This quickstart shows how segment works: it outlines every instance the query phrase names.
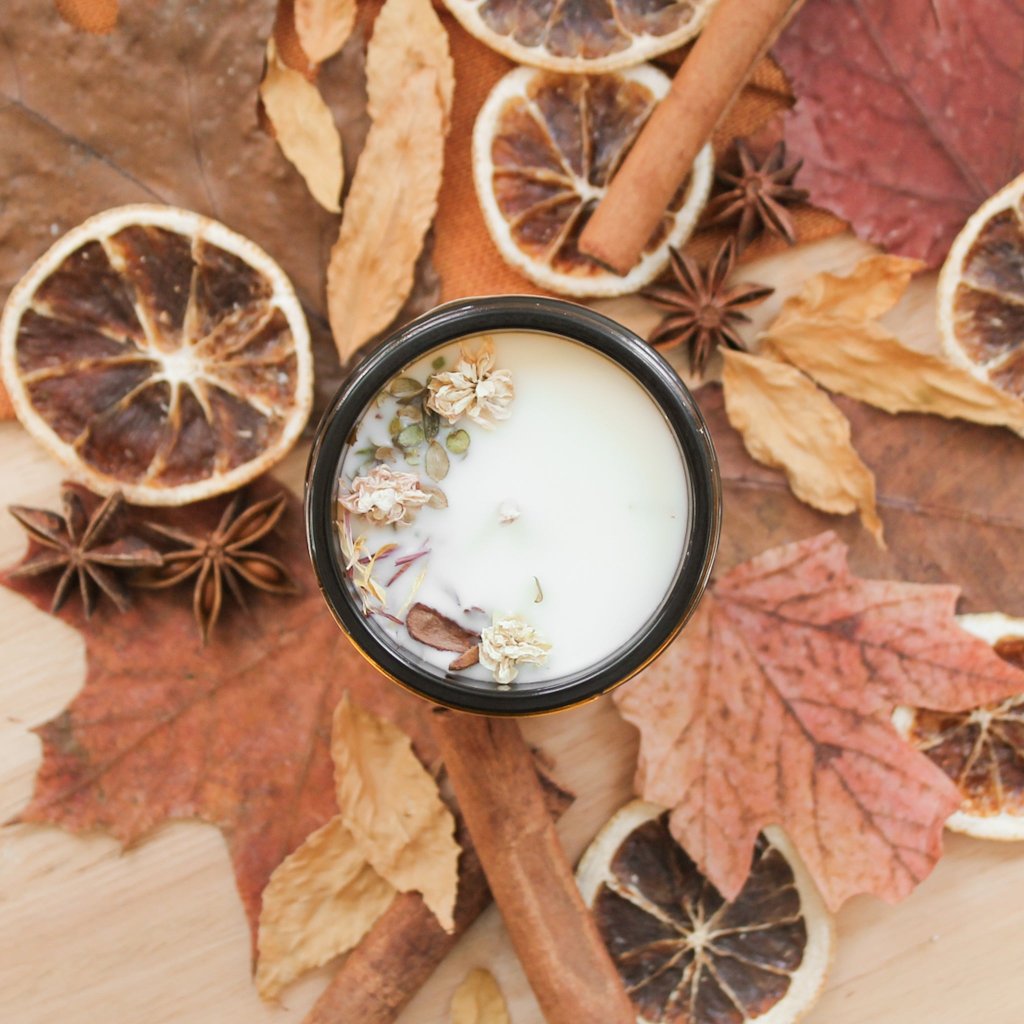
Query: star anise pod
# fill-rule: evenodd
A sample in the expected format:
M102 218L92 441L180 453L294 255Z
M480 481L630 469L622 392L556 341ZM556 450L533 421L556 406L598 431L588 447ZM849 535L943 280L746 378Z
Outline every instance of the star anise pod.
M731 236L721 247L709 265L703 269L690 257L670 248L670 266L674 280L666 284L655 284L644 289L641 294L669 312L655 329L648 340L657 348L664 350L689 345L690 369L695 374L702 373L708 357L720 345L739 350L745 349L734 328L734 324L751 322L742 309L761 303L775 290L771 287L749 283L727 286L735 264L737 249Z
M196 533L157 523L147 523L148 529L182 546L163 553L163 567L135 581L136 585L152 589L168 588L194 578L193 610L203 643L207 641L221 615L225 586L243 610L247 608L243 585L274 594L289 594L297 592L298 588L284 564L274 557L254 549L255 545L275 529L286 507L286 495L282 493L242 509L242 498L237 493L226 507L216 527L207 533Z
M736 139L735 146L740 165L737 174L720 168L717 173L718 181L729 187L709 203L705 213L705 223L709 225L732 222L738 218L736 234L740 251L761 233L770 233L783 238L791 245L796 242L795 226L787 206L802 202L808 198L808 191L793 186L793 181L804 161L800 160L787 164L785 143L779 140L762 163L758 164L745 139Z
M9 573L16 577L35 576L61 570L51 605L51 612L57 612L68 598L76 580L86 618L91 616L99 593L106 594L122 612L130 604L127 590L117 574L122 571L161 566L163 560L161 554L141 538L130 535L114 536L123 499L120 492L113 493L89 514L81 493L70 484L62 488L63 516L51 511L12 505L9 510L39 548Z

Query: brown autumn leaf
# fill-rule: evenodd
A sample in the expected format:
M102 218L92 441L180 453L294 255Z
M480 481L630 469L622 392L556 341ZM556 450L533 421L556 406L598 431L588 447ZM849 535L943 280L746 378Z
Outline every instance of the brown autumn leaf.
M357 10L356 0L294 0L294 20L295 30L303 51L311 63L320 64L339 51L349 37L354 26Z
M510 1024L510 1017L502 992L492 974L483 968L477 968L468 973L453 995L451 1005L451 1024Z
M751 354L723 349L723 396L730 423L740 433L750 455L763 464L782 468L796 497L825 512L843 515L859 510L861 522L880 544L884 544L882 526L875 504L875 477L859 456L851 443L850 424L825 392L819 389L806 375L788 363Z
M1022 96L1021 55L1024 50L1024 9L1012 0L811 0L783 34L773 50L788 76L798 100L786 119L786 140L805 161L797 184L810 189L812 202L849 220L859 235L891 251L923 259L931 267L941 263L956 233L979 204L1024 168L1024 136L1019 130Z
M261 997L271 1001L298 976L354 948L390 905L397 891L368 864L338 815L306 838L302 845L276 867L263 893L258 932L258 960L254 982Z
M409 737L392 723L343 698L335 711L331 744L335 768L336 793L341 820L352 835L357 848L379 874L401 892L417 891L446 931L452 931L458 876L459 847L454 838L454 817L442 801L436 783L414 754Z
M345 205L340 232L328 265L328 309L334 340L343 363L395 318L413 287L416 262L437 208L443 161L443 111L436 87L436 71L426 68L415 73L372 126L357 166Z
M303 592L290 600L255 592L247 616L234 606L226 610L216 638L204 648L195 633L188 594L180 591L139 591L130 609L121 616L100 608L87 625L77 606L70 605L59 617L82 633L86 665L85 685L66 709L38 729L44 751L32 799L17 820L58 825L76 833L102 828L126 845L138 842L164 820L195 817L217 826L226 838L243 904L255 931L262 892L274 868L310 834L337 814L329 744L332 710L347 693L356 704L390 720L412 738L418 754L429 764L437 758L424 704L378 676L337 628L317 590L306 550L300 503L292 498L277 533L267 540L266 550L287 565ZM223 501L149 515L189 529L217 521ZM45 609L49 603L48 581L4 578L2 583ZM281 486L266 478L251 489L254 499L278 492Z
M406 628L413 639L439 650L450 651L460 654L466 654L479 640L479 634L465 629L453 620L443 615L429 606L418 602L409 609L406 618Z
M1024 588L1020 587L1017 552L1024 543L1024 446L1016 435L956 420L913 414L894 416L838 395L836 405L850 421L857 449L875 472L878 508L884 520L888 549L881 549L853 517L838 520L795 499L782 473L754 462L726 417L721 387L709 384L696 392L719 458L724 494L724 524L716 566L721 572L760 553L766 547L790 542L833 528L850 548L853 568L859 575L934 583L955 582L963 588L963 611L989 611L995 608L1024 617Z
M761 337L766 348L794 364L825 388L867 402L891 413L921 412L1009 428L1024 435L1024 401L976 378L967 370L940 357L906 348L876 320L894 306L903 294L912 275L921 265L916 261L890 256L876 256L863 259L846 278L824 273L808 279L800 293L786 300L778 315Z
M448 35L430 0L386 0L375 20L366 62L368 109L369 116L376 122L394 100L404 92L411 77L418 71L429 68L436 73L436 87L444 113L445 131L448 126L452 107L455 83L454 65L449 48Z
M258 129L256 101L275 9L275 0L204 0L201 10L188 0L123 3L116 30L105 36L88 36L61 21L50 4L11 0L4 7L4 46L0 47L0 176L0 303L11 287L60 234L105 208L135 202L163 202L211 215L264 247L289 275L303 303L314 340L319 405L340 370L326 320L326 267L337 232L337 217L320 207L270 135ZM367 132L363 34L357 30L338 55L319 68L317 83L341 133L348 171L353 169ZM407 320L435 302L440 287L427 252L416 265L413 292L399 316Z
M900 702L941 710L965 709L1024 690L1024 673L1001 660L987 644L958 627L953 614L958 588L860 579L847 568L845 546L830 532L765 552L718 578L686 629L658 661L613 696L620 712L642 732L636 787L644 798L671 808L670 829L695 862L727 899L735 897L747 877L758 832L767 825L780 825L798 849L830 908L836 909L853 894L870 892L890 901L902 899L932 870L940 855L943 824L959 803L959 792L938 768L898 737L888 717Z
M118 0L56 0L55 6L63 19L75 27L94 34L103 34L111 31L116 24L118 15Z
M280 59L272 37L267 44L266 72L259 88L259 95L279 146L286 157L303 177L312 195L323 208L331 212L339 212L344 172L340 137L331 112L316 86L301 73L288 67Z

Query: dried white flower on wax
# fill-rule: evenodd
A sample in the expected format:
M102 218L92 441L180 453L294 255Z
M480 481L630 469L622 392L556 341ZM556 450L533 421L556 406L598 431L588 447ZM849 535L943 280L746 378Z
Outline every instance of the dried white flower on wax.
M517 617L495 618L491 626L483 628L480 635L479 652L480 663L492 673L499 684L508 685L518 676L518 664L542 665L546 662L551 645L541 639L535 629Z
M345 568L360 596L364 612L369 613L375 601L382 609L386 606L386 591L373 576L373 570L377 559L395 549L396 545L392 544L383 546L371 557L366 556L367 539L365 535L353 539L347 514L338 522L340 545L345 561Z
M437 373L429 377L427 406L452 424L465 416L480 426L490 429L499 421L507 419L510 415L510 406L514 396L514 388L510 371L506 369L494 369L494 344L489 338L483 342L473 354L463 345L458 361L452 370Z
M354 514L363 516L376 525L411 522L419 508L429 502L431 496L421 489L418 478L414 474L394 472L384 465L377 465L368 475L354 478L350 493L338 499L341 506Z

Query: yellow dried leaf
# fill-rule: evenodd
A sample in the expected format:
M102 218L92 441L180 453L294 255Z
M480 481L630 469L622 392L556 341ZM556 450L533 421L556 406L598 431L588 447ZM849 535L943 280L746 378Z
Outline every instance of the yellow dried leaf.
M437 77L435 86L442 103L446 131L452 105L455 81L454 65L450 54L447 34L430 0L386 0L374 23L373 34L367 49L366 68L368 113L375 122L387 107L407 91L410 77L424 69L433 70Z
M458 877L459 847L454 838L455 820L440 798L437 784L415 756L409 739L398 727L350 703L346 698L336 707L331 741L337 796L341 816L365 859L399 891L417 891L445 929L451 932Z
M341 49L353 30L357 9L356 0L294 0L294 23L301 47L311 63L318 64L326 60Z
M895 306L904 294L913 276L926 266L921 261L893 255L875 255L861 260L850 274L843 276L826 273L817 274L806 281L800 293L786 302L775 323L784 320L788 312L808 312L857 320L873 320L879 318Z
M510 1024L510 1018L503 995L494 977L486 969L478 968L469 973L454 993L451 1004L451 1024Z
M275 869L264 891L258 931L258 963L255 980L260 996L273 1000L285 986L305 972L353 948L387 908L396 892L366 861L340 817L336 817L313 833Z
M882 256L863 260L847 279L823 273L811 279L799 295L789 300L761 338L768 350L793 363L825 388L866 402L891 413L908 412L930 413L989 425L1004 426L1024 435L1024 402L973 377L969 372L937 356L908 349L874 320L898 301L917 262Z
M406 87L373 123L358 163L346 203L339 236L333 247L327 273L328 312L334 339L343 363L361 346L392 322L412 289L416 262L436 210L443 163L443 111L436 91L436 73L426 68L412 76Z
M272 38L268 43L266 72L260 87L260 97L282 152L302 176L314 198L325 208L333 212L340 211L340 196L344 175L340 137L331 112L316 87L299 72L285 66L278 56L275 44Z
M813 507L833 514L847 514L858 510L863 524L883 547L882 524L877 513L874 476L852 447L849 421L824 392L799 370L786 363L750 354L723 349L723 384L726 414L743 439L748 451L758 462L783 469L795 496Z

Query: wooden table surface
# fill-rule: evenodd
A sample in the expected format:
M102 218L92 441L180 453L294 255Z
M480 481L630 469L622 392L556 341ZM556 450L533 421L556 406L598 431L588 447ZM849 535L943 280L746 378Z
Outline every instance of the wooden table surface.
M0 1022L14 1024L292 1024L300 1021L330 975L327 967L289 988L280 1008L262 1005L250 981L249 937L223 841L214 827L186 821L164 826L136 847L124 852L107 836L74 837L50 827L14 826L0 830ZM1024 1018L1024 845L989 843L948 835L945 858L930 878L902 905L891 907L870 898L855 898L838 914L838 956L820 1002L807 1019L808 1024L966 1024L1019 1024ZM0 589L0 819L6 820L27 802L40 755L40 744L30 728L60 712L80 687L84 672L83 644L74 630ZM577 857L602 822L629 797L636 736L605 701L569 713L525 723L526 733L557 759L557 776L579 795L560 825L570 856ZM493 906L468 933L401 1017L402 1024L445 1024L452 990L474 965L493 970L510 1003L513 1024L538 1024L542 1021ZM4 502L53 507L62 473L14 423L0 425L0 496ZM761 322L775 311L782 296L813 271L849 268L864 248L844 238L793 251L744 270L744 276L777 285L780 293L759 315ZM933 344L931 281L925 279L887 320L906 342L921 347ZM11 518L0 515L0 566L19 558L24 539ZM651 319L628 300L614 305L612 311L642 329ZM284 477L298 487L305 451L290 456Z

